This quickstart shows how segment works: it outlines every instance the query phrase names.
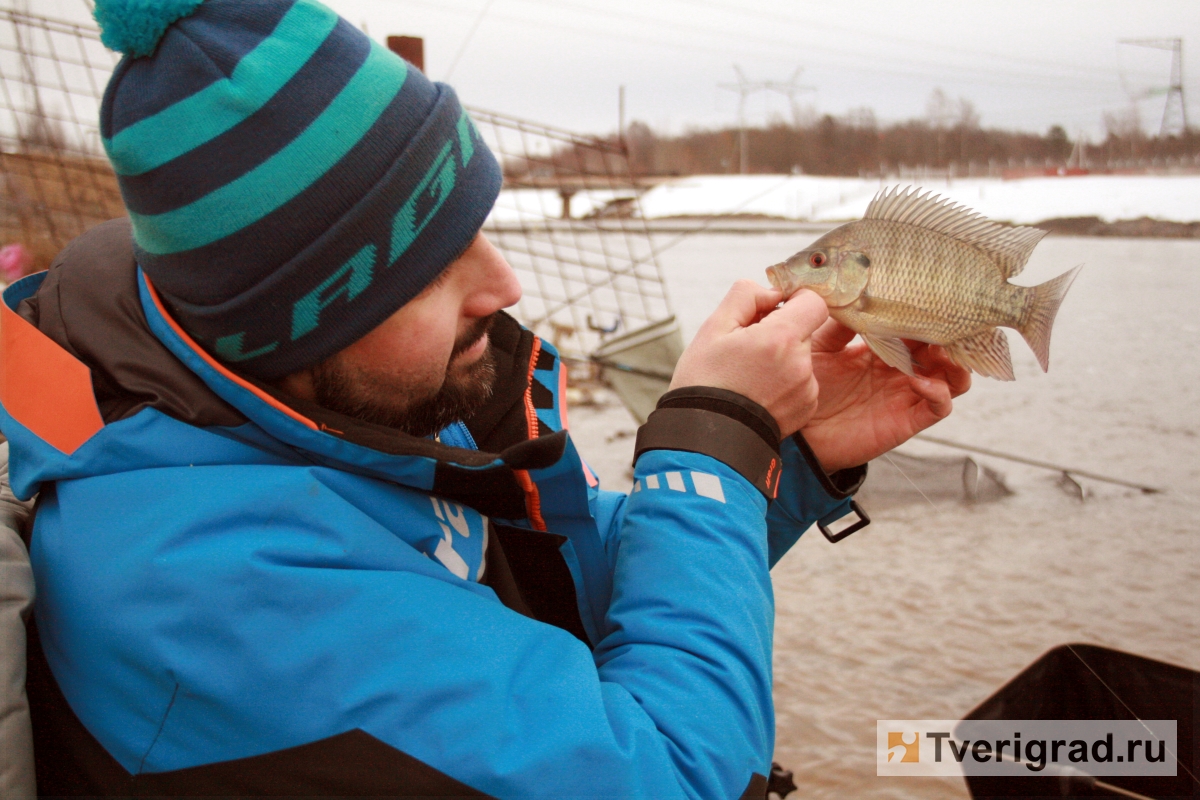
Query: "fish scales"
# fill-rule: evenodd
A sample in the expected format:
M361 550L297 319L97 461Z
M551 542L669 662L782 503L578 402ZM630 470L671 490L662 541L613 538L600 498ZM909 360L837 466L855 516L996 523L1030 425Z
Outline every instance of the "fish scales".
M914 375L910 356L902 338L944 345L952 359L975 372L1004 380L1013 380L1008 344L999 326L1017 329L1033 349L1043 370L1048 368L1050 330L1058 308L1078 268L1038 287L1020 287L1007 281L1020 272L1044 232L1031 228L1004 226L938 197L899 189L879 192L863 219L842 226L821 237L810 248L767 270L770 281L788 296L801 288L811 288L826 299L832 317L859 333L882 361Z
M906 224L874 220L863 220L853 224L856 239L874 243L871 274L866 291L871 300L893 303L888 319L909 338L952 341L997 325L1015 326L1024 299L1018 295L1021 288L996 280L997 267L977 249L945 235ZM871 303L867 302L863 323L869 332L872 327L887 328L878 314L871 314ZM845 316L857 313L850 307ZM920 331L920 338L907 334ZM834 317L843 316L835 308Z

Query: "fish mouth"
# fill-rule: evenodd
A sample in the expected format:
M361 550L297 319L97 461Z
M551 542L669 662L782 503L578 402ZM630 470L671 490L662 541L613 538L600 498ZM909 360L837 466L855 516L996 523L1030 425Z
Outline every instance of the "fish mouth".
M785 263L780 263L766 268L766 273L769 284L774 288L778 290L783 291L786 285L786 281L782 274L785 267Z

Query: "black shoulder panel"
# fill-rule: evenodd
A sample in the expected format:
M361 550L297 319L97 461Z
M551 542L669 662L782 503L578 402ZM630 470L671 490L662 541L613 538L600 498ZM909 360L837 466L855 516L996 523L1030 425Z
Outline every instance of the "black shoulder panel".
M482 798L486 795L360 730L353 730L315 742L262 755L162 773L131 775L115 760L79 721L59 689L41 650L34 623L30 624L27 687L33 724L38 796L65 797L307 797Z
M132 232L128 218L99 224L70 243L56 258L37 293L18 308L24 318L91 369L96 402L106 424L127 418L149 406L194 426L237 426L247 420L215 394L153 335L142 311L136 279L137 266L132 252Z

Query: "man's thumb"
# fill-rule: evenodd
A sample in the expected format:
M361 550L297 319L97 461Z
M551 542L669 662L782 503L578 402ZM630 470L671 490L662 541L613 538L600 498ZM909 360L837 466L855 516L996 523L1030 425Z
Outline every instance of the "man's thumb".
M710 317L708 323L720 332L728 332L749 326L762 315L769 312L776 307L783 297L778 290L765 288L749 280L739 280L734 284Z
M791 296L784 305L764 320L764 324L785 325L792 334L804 339L808 339L829 317L828 309L823 298L810 290L802 289Z

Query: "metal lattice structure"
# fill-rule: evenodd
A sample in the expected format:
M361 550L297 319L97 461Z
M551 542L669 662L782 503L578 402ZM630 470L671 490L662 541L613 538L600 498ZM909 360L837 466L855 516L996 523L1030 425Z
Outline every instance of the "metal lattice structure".
M506 185L484 229L518 271L525 293L516 316L568 355L587 356L610 334L621 335L672 315L649 233L637 209L638 182L631 178L626 150L620 141L594 138L484 110L471 109L478 128L503 165ZM56 20L19 10L0 9L0 245L19 242L35 254L35 269L44 269L62 247L93 224L125 214L116 181L102 150L98 128L99 100L118 57L104 48L94 26Z
M102 149L97 125L101 94L118 58L102 46L95 28L15 10L0 9L0 244L20 242L34 255L36 269L44 269L62 246L93 225L125 213L116 181Z
M525 292L517 312L522 321L567 354L579 356L591 353L609 334L626 334L673 315L649 231L637 205L643 185L631 175L627 151L620 140L594 138L473 107L470 112L484 137L503 165L506 184L485 229L520 275Z

